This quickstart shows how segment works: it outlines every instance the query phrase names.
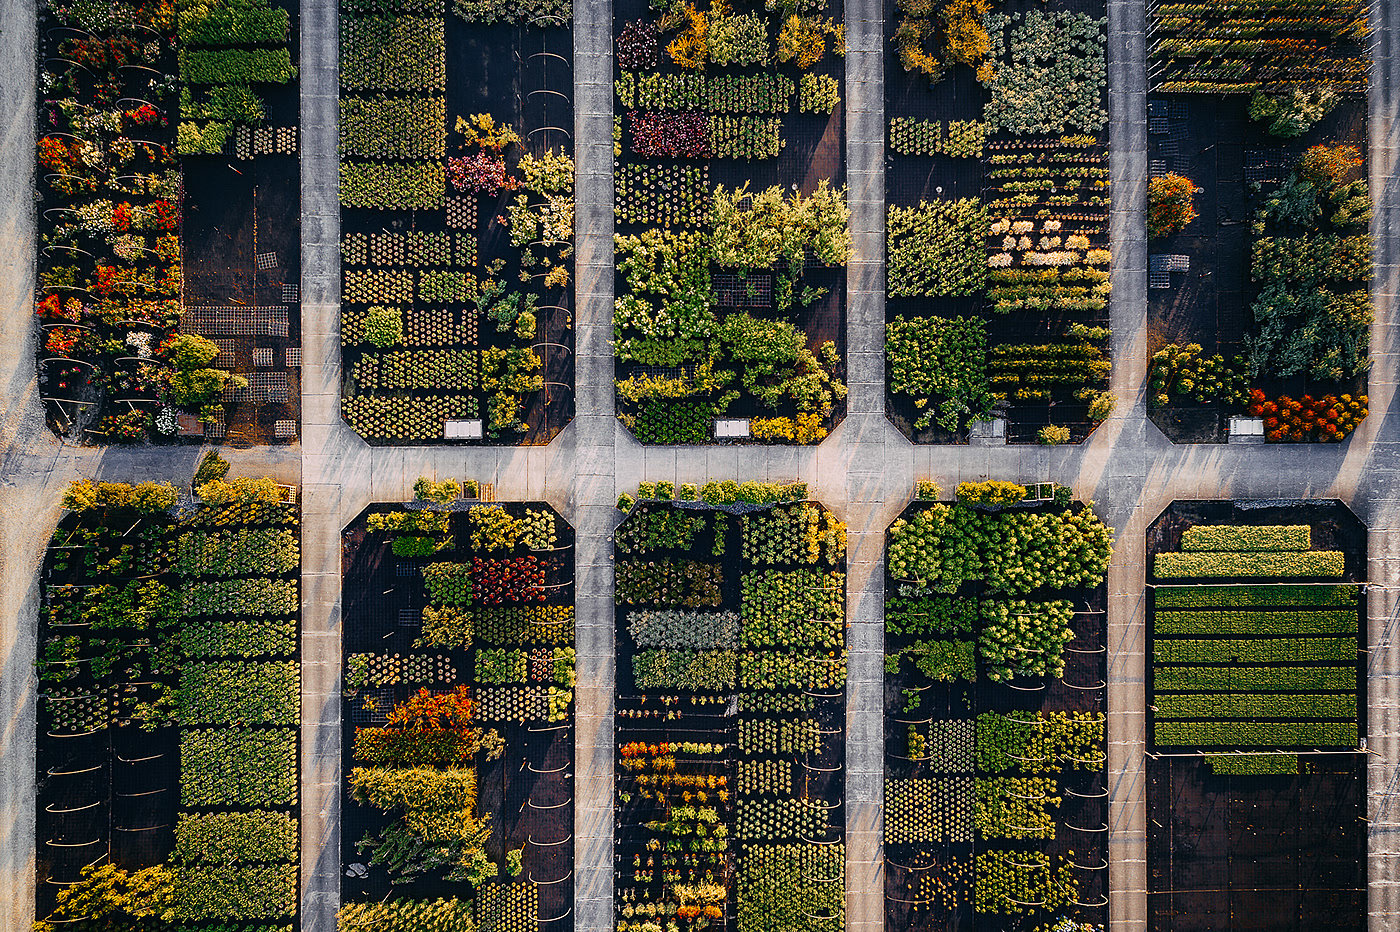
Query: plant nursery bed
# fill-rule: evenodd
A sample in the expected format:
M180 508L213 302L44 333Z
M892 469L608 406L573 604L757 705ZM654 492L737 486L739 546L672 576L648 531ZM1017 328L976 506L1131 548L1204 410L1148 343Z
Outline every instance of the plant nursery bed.
M887 415L909 439L921 443L966 443L970 421L1004 417L1008 443L1079 442L1110 412L1108 340L1109 188L1104 4L1091 2L1006 3L984 20L953 3L926 8L910 0L889 0L884 14L891 27L886 53L887 168Z
M341 136L343 416L354 430L373 444L464 443L545 444L573 417L573 115L572 36L568 3L511 7L439 2L356 3L342 13Z
M455 501L461 486L442 496L443 485L419 480L425 497L405 507L372 506L345 530L344 745L342 928L388 921L426 921L433 916L470 916L485 929L572 928L574 687L573 530L543 503L484 504ZM449 830L432 828L438 809L452 813ZM404 795L415 784L427 795Z
M618 504L627 514L616 531L618 696L615 738L618 751L614 903L620 932L641 932L651 923L677 923L679 928L760 932L775 928L845 928L844 868L845 526L821 505L805 500L805 486L783 490L763 504L733 509L703 501L694 486L675 490L661 482Z
M1366 919L1365 755L1361 749L1365 727L1366 528L1338 501L1185 501L1173 503L1148 529L1149 574L1147 651L1149 870L1149 927L1156 930L1364 928Z
M1108 923L1106 743L1106 572L1113 533L1061 486L1042 501L1015 484L994 482L960 485L956 503L937 502L937 490L925 488L887 532L884 694L886 921L891 928L918 930L1106 929ZM1014 555L1023 545L1042 554L1040 569L1029 571ZM992 547L1006 534L1016 545ZM956 552L967 558L956 563L945 558ZM1055 544L1032 544L1041 534Z
M1150 83L1148 109L1149 209L1149 413L1173 442L1226 442L1230 415L1264 417L1266 442L1342 441L1366 415L1371 276L1370 197L1367 188L1367 16L1364 4L1333 0L1301 7L1289 0L1255 5L1230 2L1202 12L1186 4L1161 3L1149 13ZM1216 40L1243 33L1255 37L1256 53L1242 58L1233 52L1217 54ZM1190 414L1202 406L1216 415L1213 421Z
M299 579L297 506L281 503L278 484L265 479L202 484L193 503L168 484L73 483L43 563L39 625L35 928L43 932L90 921L94 904L102 904L104 920L129 925L145 922L153 910L169 910L170 928L249 921L294 928L298 917Z
M299 425L299 253L298 87L291 49L298 47L297 6L285 0L261 0L220 16L183 10L179 25L171 7L137 5L116 19L73 7L40 11L40 93L37 164L42 234L36 300L38 385L52 431L75 443L226 442L237 445L294 441Z
M724 441L809 443L821 440L844 415L845 267L849 257L843 138L844 24L839 0L814 4L798 13L756 4L674 4L664 7L628 0L615 7L616 82L615 197L618 313L616 322L618 417L646 444L707 444L716 441L715 419L747 419L750 433Z

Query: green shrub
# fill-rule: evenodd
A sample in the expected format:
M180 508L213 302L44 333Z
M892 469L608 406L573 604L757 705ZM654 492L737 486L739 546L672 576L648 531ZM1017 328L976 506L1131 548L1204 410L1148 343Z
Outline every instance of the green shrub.
M195 494L206 506L220 506L236 504L256 504L275 505L282 501L282 490L274 479L267 477L252 477L239 476L228 479L214 479L195 486Z
M227 143L232 126L225 122L209 122L202 125L182 120L177 128L177 147L180 155L210 155L222 153Z
M996 508L1019 503L1026 497L1027 491L1025 487L1014 483L993 480L982 482L963 482L958 485L956 492L957 501L961 504Z
M1249 118L1254 121L1269 122L1268 133L1283 138L1295 138L1302 135L1329 112L1339 99L1336 91L1332 87L1324 86L1307 90L1300 87L1293 87L1281 93L1269 94L1257 90L1251 99L1249 107Z
M1357 654L1357 642L1355 638L1314 637L1310 638L1274 638L1258 640L1243 639L1183 640L1154 640L1154 663L1266 663L1286 661L1321 662L1327 663L1354 662Z
M889 370L889 390L895 394L911 396L919 415L914 424L915 429L925 428L935 421L946 430L957 431L971 421L987 417L991 410L992 400L986 366L986 321L976 317L946 319L938 317L907 318L898 316L886 325L886 352Z
M62 500L62 507L75 513L99 509L129 510L144 514L157 514L174 508L179 501L179 492L169 483L148 482L136 484L102 482L96 483L89 480L78 480L71 483Z
M412 900L399 899L371 902L348 903L341 908L337 915L339 932L423 932L428 929L438 932L477 932L471 900L442 899Z
M175 872L174 920L179 923L201 923L213 920L261 920L289 918L296 915L298 900L298 873L295 865L257 866L244 864L232 871L227 863L204 866L181 866Z
M1307 525L1255 526L1223 525L1219 526L1199 525L1187 529L1182 535L1181 550L1187 551L1307 551L1311 546L1311 527Z
M1153 684L1155 692L1174 691L1198 692L1211 691L1355 691L1357 687L1357 672L1355 666L1257 666L1232 665L1228 666L1153 666Z
M299 723L300 697L299 664L293 661L249 663L238 661L208 663L184 663L180 673L180 683L175 696L175 718L184 727L211 725L295 725Z
M297 797L297 733L292 729L256 730L241 728L186 730L180 736L180 764L181 806L188 807L238 806L251 807L288 807L295 805Z
M737 659L734 651L663 650L640 650L633 657L633 671L637 689L663 689L687 691L724 691L733 689L736 677Z
M974 628L978 612L977 600L943 595L933 595L925 597L889 596L885 608L885 629L887 634L920 637L934 635L970 634Z
M1159 608L1227 608L1356 606L1359 599L1359 588L1353 585L1326 585L1304 586L1282 585L1258 585L1254 586L1158 586L1153 589L1155 605Z
M229 48L204 50L187 48L179 51L181 79L192 84L220 84L287 83L295 78L297 72L290 59L290 52L287 48L267 49L237 49Z
M1250 776L1267 775L1289 775L1298 773L1299 759L1297 754L1214 754L1206 756L1207 764L1216 775Z
M180 114L183 121L213 120L226 123L261 124L266 117L264 101L255 90L244 85L213 85L203 94L193 94L188 86L181 90Z
M373 97L348 97L340 100L340 155L376 159L428 159L444 157L446 142L445 100L441 97L390 97L378 95Z
M296 619L250 619L228 618L197 624L186 624L179 634L180 648L187 659L226 657L248 658L266 656L291 656L296 652L298 629ZM263 584L269 580L257 580Z
M193 478L193 484L198 485L217 479L223 479L227 474L230 468L230 463L211 450L205 453L201 459Z
M1295 577L1299 576L1342 577L1345 568L1344 555L1336 551L1314 551L1310 552L1222 552L1158 553L1154 560L1154 574L1160 578L1262 577Z
M432 18L412 16L391 16L341 17L339 83L344 90L444 90L446 85L446 67L444 23L440 15Z
M1358 625L1356 610L1313 611L1278 610L1272 611L1225 610L1203 611L1158 611L1155 615L1154 630L1156 635L1236 635L1261 637L1281 635L1332 634L1356 633Z
M812 928L809 916L828 916L834 919L818 924L841 929L845 922L845 851L843 843L817 845L755 845L747 847L737 872L737 932L771 932L776 929L795 929Z
M287 41L289 27L289 15L286 10L270 7L266 0L182 0L178 8L178 35L181 46L213 46L278 44Z
M985 240L990 222L986 207L976 198L920 202L912 207L889 206L887 222L888 292L893 297L953 297L975 294L984 288L987 271Z
M1064 674L1063 648L1074 636L1070 623L1074 615L1073 604L1068 600L1037 602L1013 600L1005 602L989 601L981 602L980 611L982 626L977 643L985 676L994 682L1005 681L1016 675L1060 677Z
M429 598L433 603L449 605L470 605L472 596L471 564L441 563L433 563L423 568L423 576Z
M180 813L175 832L175 847L170 860L183 863L294 862L298 859L299 841L297 820L286 813L270 811L195 813Z
M1154 737L1157 744L1165 746L1208 747L1355 747L1359 728L1356 723L1299 722L1287 723L1227 722L1188 722L1173 721L1156 723Z
M1357 714L1357 698L1354 692L1348 695L1327 695L1288 693L1266 694L1249 693L1199 694L1175 693L1156 695L1153 700L1154 715L1157 721L1168 719L1251 719L1255 718L1312 719L1342 719L1355 718Z
M360 163L342 162L340 168L341 179L340 196L342 206L384 210L441 209L445 201L445 170L443 165L429 162L379 163Z
M1061 588L1097 585L1104 577L1112 549L1112 531L1087 508L1063 511L1013 510L991 513L937 503L923 507L891 525L887 552L888 572L895 581L916 580L938 592L953 593L966 581L983 580L990 592L1024 593L1040 587Z

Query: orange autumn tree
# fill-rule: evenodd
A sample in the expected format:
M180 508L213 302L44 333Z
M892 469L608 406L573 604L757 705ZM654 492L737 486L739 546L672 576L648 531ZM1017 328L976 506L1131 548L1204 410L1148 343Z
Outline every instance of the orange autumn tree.
M898 0L900 19L895 34L901 63L906 71L918 71L928 76L931 83L937 83L953 65L964 64L977 70L977 79L984 83L991 80L991 64L987 59L990 49L990 41L983 19L990 9L989 0L951 0L947 3L936 0Z
M504 741L495 729L482 729L473 725L475 706L466 686L459 685L449 693L433 693L425 688L392 708L386 727L357 727L354 742L354 755L357 760L373 763L414 765L429 764L445 765L467 763L481 752L488 760L499 758L503 750Z
M1149 208L1147 223L1148 239L1155 239L1181 232L1197 215L1193 202L1196 186L1190 179L1173 173L1150 179L1148 188Z
M1356 146L1319 144L1311 147L1305 152L1299 163L1298 174L1303 178L1315 186L1330 189L1345 182L1352 169L1362 166L1363 160Z

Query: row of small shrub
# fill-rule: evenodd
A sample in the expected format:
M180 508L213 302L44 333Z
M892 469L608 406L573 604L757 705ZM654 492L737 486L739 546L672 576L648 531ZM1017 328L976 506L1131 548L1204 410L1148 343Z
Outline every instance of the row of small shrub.
M1229 551L1252 551L1256 552L1279 551L1305 551L1311 547L1311 527L1307 525L1257 526L1223 525L1215 526L1199 525L1187 529L1182 535L1181 549L1188 552Z
M1310 611L1286 610L1261 611L1231 610L1189 611L1157 611L1154 627L1155 635L1241 635L1262 637L1293 634L1336 634L1355 633L1358 625L1357 613L1353 610L1332 610Z
M1155 555L1154 572L1158 578L1255 577L1280 577L1293 576L1316 577L1342 577L1345 567L1344 555L1337 551L1315 551L1311 552L1216 552L1162 553Z
M1159 587L1154 590L1155 605L1159 608L1213 608L1306 607L1354 606L1359 602L1359 589L1351 585L1324 586L1280 585L1259 585L1261 586Z
M1211 690L1219 692L1312 691L1355 690L1357 683L1356 666L1259 666L1231 665L1227 666L1154 666L1153 681L1154 692L1172 691L1191 692Z

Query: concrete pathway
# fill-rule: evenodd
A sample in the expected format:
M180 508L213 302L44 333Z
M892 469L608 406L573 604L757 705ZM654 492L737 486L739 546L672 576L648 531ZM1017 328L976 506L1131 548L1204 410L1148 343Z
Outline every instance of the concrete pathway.
M269 473L303 485L303 923L308 932L332 932L339 895L339 795L340 529L370 502L405 500L416 476L471 477L495 483L498 499L546 499L577 527L578 654L576 920L581 932L612 930L612 502L640 480L802 479L850 525L847 781L848 924L865 932L883 927L881 845L883 529L908 502L915 478L933 478L949 489L965 479L1052 480L1072 486L1119 531L1109 583L1110 878L1114 929L1142 929L1146 918L1145 812L1142 763L1144 529L1173 498L1334 497L1346 501L1371 528L1370 701L1371 930L1400 929L1400 672L1396 641L1400 615L1400 412L1396 407L1397 339L1392 326L1397 277L1397 109L1396 4L1374 4L1377 32L1371 168L1380 238L1370 418L1340 447L1174 447L1145 419L1146 253L1140 222L1146 172L1143 0L1109 0L1114 252L1113 346L1119 410L1082 447L913 447L883 418L883 27L879 0L848 2L848 167L854 250L848 289L849 415L829 440L816 448L643 448L616 427L611 384L611 5L609 0L576 0L575 134L578 169L577 419L544 448L368 448L339 421L336 5L328 0L304 0L301 21L303 252L303 438L299 447L229 452L238 473ZM0 0L0 283L0 685L0 930L25 932L33 915L33 688L38 566L65 484L80 476L188 480L200 451L78 449L57 444L44 429L34 387L30 299L35 243L32 195L34 0Z

